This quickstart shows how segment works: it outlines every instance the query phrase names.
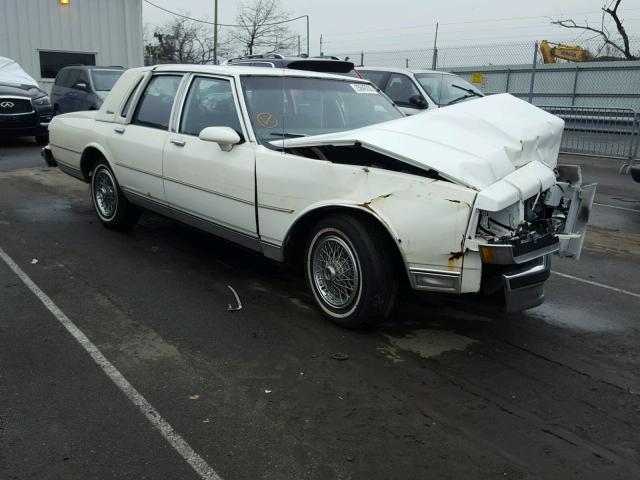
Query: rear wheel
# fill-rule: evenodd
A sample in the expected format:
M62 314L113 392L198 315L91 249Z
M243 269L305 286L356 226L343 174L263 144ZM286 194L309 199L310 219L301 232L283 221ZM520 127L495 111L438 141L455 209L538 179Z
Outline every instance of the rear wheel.
M388 316L395 302L397 284L392 263L392 255L387 250L387 243L380 229L367 224L353 215L335 215L322 220L315 225L308 239L305 251L305 271L307 282L316 302L325 316L335 323L346 328L359 329L371 327L381 322Z
M108 228L118 230L127 230L133 227L136 223L139 217L139 211L135 206L131 205L122 193L112 172L105 160L101 160L96 164L91 177L91 192L94 208L97 215L103 225Z

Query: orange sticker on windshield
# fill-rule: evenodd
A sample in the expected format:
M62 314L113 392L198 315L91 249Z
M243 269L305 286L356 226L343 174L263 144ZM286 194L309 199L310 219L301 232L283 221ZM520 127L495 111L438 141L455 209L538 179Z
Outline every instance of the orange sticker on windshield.
M266 112L264 113L259 113L256 115L256 119L259 125L264 128L271 129L278 127L278 122L277 118L275 118L271 112Z

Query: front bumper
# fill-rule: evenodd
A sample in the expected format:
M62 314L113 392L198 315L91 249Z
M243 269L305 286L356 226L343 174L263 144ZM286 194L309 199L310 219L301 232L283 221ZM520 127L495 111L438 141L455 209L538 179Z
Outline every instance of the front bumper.
M502 274L502 282L504 293L506 312L513 312L525 310L540 305L544 300L544 283L549 278L551 271L551 262L549 254L519 267L515 269Z
M44 136L48 134L48 126L52 116L48 115L41 116L37 113L23 115L0 115L0 138L27 136Z

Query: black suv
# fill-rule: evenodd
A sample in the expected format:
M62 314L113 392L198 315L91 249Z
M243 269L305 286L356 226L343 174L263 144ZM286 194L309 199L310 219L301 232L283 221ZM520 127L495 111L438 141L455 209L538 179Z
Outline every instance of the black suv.
M52 116L52 109L49 98L45 92L36 86L1 82L0 87L0 137L10 137L35 136L38 143L48 143L48 126Z
M77 111L98 110L104 100L124 71L123 67L103 67L75 65L62 68L57 74L51 95L55 115Z
M342 60L336 57L285 57L279 54L272 54L268 55L249 55L228 60L225 65L239 66L246 66L295 69L309 71L339 74L354 77L361 78L354 68L354 64L350 61Z

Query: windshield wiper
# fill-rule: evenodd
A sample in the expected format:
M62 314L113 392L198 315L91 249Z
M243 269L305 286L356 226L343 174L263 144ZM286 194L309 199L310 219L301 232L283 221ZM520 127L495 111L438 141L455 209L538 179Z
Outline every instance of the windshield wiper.
M269 134L272 136L279 136L289 138L295 138L306 137L307 135L308 134L303 134L284 132L273 132Z
M454 99L446 104L447 105L451 105L458 102L468 98L470 98L475 96L479 97L483 97L483 95L479 93L472 89L463 87L455 84L451 84L451 87L453 87L463 91L467 92L468 94Z

